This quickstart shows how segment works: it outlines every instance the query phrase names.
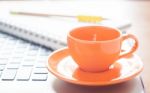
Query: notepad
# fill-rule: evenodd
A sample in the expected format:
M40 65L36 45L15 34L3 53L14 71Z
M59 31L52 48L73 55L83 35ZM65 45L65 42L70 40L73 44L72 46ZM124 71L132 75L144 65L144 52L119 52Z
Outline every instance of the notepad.
M58 49L67 45L67 33L73 29L79 27L83 26L96 25L101 25L114 27L119 28L124 34L127 30L131 25L131 24L129 21L125 20L121 20L115 19L105 20L99 23L93 23L79 22L75 19L71 18L66 18L52 17L48 18L44 17L26 16L18 15L12 15L10 14L10 10L1 13L0 18L0 31L2 31L13 35L29 41L34 42L41 45L54 49Z

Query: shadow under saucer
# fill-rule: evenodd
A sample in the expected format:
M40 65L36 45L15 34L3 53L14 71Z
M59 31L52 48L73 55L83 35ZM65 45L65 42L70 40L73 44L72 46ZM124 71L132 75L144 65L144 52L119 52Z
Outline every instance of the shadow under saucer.
M133 79L126 82L121 83L113 85L103 86L89 86L77 85L62 81L63 80L56 79L53 83L53 88L55 92L56 90L56 93L145 93L143 92L144 90L142 86L141 81L139 77L137 77Z

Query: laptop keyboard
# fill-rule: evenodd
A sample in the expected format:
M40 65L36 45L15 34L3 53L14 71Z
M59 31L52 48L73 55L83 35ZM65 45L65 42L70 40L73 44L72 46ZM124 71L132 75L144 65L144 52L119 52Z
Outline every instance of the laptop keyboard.
M51 50L46 48L32 43L12 36L4 33L0 33L0 81L46 81L48 77L48 71L46 67L46 64L48 56L52 51Z

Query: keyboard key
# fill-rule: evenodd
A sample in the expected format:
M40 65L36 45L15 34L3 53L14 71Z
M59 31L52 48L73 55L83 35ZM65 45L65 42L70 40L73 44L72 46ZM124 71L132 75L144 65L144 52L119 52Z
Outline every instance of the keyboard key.
M40 46L39 45L31 44L29 48L29 50L39 50Z
M49 56L50 54L50 52L40 52L40 54L38 55L43 56Z
M48 50L44 49L41 49L39 55L42 56L48 56L51 52L51 51L47 49Z
M12 45L8 44L8 41L7 44L8 45L10 46L5 46L4 48L7 52L9 49L9 51L13 50L15 45Z
M22 65L23 66L27 66L31 67L34 66L35 63L33 62L25 62L21 63Z
M3 51L1 51L1 53L2 55L11 55L12 51L11 51L12 49L11 50L10 49L3 49ZM10 51L9 50L10 50Z
M8 58L0 58L0 65L4 65L8 63Z
M5 69L5 65L0 65L0 71L3 71Z
M33 72L36 74L47 74L48 72L47 68L35 68Z
M16 41L11 41L7 42L7 44L13 46L14 48L14 45L18 42Z
M20 65L21 64L8 64L7 67L7 69L18 69Z
M28 51L27 55L30 56L36 56L38 53L38 51L33 50L35 51L32 50L30 51Z
M25 60L21 63L22 65L23 66L33 66L35 63L35 59L23 59Z
M0 71L0 78L2 74L2 71Z
M17 63L15 64L19 63L18 64L22 62L22 57L13 57L10 62L11 63Z
M15 53L13 56L13 58L20 58L24 57L25 54L23 53Z
M43 58L39 59L41 58L37 58L37 62L40 63L46 63L47 61L47 59L45 58L41 59Z
M30 57L32 56L29 57L27 56L25 57L23 62L33 62L34 60L34 63L36 59L34 58L36 57Z
M47 62L48 56L41 56L37 58L37 61L40 62Z
M2 80L6 81L4 80L8 81L6 80L10 81L15 79L16 74L17 70L15 69L6 69L5 71L4 69L2 76Z
M17 76L16 77L18 81L27 81L31 78L30 77L32 71L32 67L21 67L18 72Z
M6 43L14 47L17 42L17 41L10 40Z
M48 76L48 74L33 74L32 77L32 81L46 81Z
M4 38L5 39L9 37L9 35L1 33L0 36L0 38Z
M1 59L8 59L13 55L2 55L1 53L0 58Z
M36 63L35 67L38 68L45 68L46 67L46 63L44 62L40 62L42 63Z
M9 37L8 40L13 41L18 41L18 39L14 37Z
M15 54L19 54L23 53L23 55L26 51L26 49L17 48L14 52Z
M22 43L24 44L18 43L16 47L16 48L21 49L25 49L31 44L27 43Z

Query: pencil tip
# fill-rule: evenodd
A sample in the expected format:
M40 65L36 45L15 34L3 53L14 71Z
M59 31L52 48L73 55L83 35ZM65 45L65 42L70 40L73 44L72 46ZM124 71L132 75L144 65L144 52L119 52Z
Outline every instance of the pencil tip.
M10 14L17 14L17 12L11 11L10 10Z

